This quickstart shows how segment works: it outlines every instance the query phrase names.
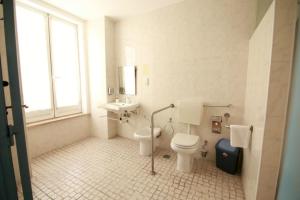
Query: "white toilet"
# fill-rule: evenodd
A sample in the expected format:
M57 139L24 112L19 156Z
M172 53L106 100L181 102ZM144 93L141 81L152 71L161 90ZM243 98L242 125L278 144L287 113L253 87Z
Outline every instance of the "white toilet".
M199 150L200 146L200 137L195 135L191 135L191 125L200 125L203 109L203 104L199 101L195 101L187 100L179 102L178 108L179 114L179 122L187 124L187 133L176 133L172 139L170 144L172 149L177 153L177 170L185 172L191 172L193 167L194 155Z
M183 133L177 133L172 139L171 143L171 147L176 153L177 151L177 170L185 172L189 172L192 170L194 158L194 154L197 152L200 147L200 141L199 136L185 134Z
M151 128L149 127L148 127L141 129L134 133L134 135L135 139L139 141L140 150L139 151L140 155L147 156L151 155L152 151L151 134ZM154 152L158 143L158 137L160 136L161 132L161 128L154 128Z

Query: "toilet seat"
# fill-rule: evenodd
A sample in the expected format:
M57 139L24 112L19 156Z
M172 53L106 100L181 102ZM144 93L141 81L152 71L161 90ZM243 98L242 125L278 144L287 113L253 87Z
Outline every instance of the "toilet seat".
M193 146L183 146L176 144L173 145L177 147L177 148L186 149L191 149L196 148L199 146L197 144Z
M182 149L189 149L198 148L199 142L199 136L194 135L190 135L181 133L177 133L173 138L171 143L175 146Z

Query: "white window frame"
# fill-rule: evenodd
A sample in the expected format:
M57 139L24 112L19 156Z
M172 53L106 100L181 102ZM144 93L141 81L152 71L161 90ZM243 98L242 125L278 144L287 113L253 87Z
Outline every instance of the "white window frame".
M46 29L48 61L49 79L50 84L51 102L51 110L43 110L28 112L26 114L26 123L32 123L45 120L53 119L70 115L82 114L88 112L87 97L87 90L86 79L85 58L85 45L83 41L84 35L84 27L83 23L80 19L76 20L72 15L70 18L68 13L64 13L60 10L58 11L52 8L48 5L42 5L31 2L33 1L22 0L18 0L16 5L40 14L45 16L46 24L45 30ZM59 108L56 106L55 89L55 78L53 75L52 57L53 55L51 47L51 29L50 22L52 18L55 18L69 24L76 26L77 38L77 48L78 58L77 62L79 86L79 104L75 106L68 106ZM87 105L82 105L85 103Z
M76 67L78 71L79 91L79 100L80 100L78 105L68 106L63 107L59 108L55 105L57 105L55 93L56 89L55 88L55 80L56 78L53 71L54 71L53 66L54 65L51 65L52 73L51 71L52 77L53 97L54 109L55 117L59 117L67 115L82 113L82 108L81 89L81 82L80 73L81 75L80 68L79 41L78 34L79 36L78 26L75 24L59 17L51 15L49 15L48 21L49 27L48 31L50 38L50 46L51 44L51 37L52 39L51 32L51 23L52 19L55 19L67 24L74 26L76 30L77 42L77 49L76 49L78 56L77 61L77 65ZM51 60L53 59L54 55L52 52L52 48L50 48Z
M29 123L44 120L50 119L55 117L53 100L53 96L52 79L50 51L49 31L48 30L49 25L48 24L48 14L44 12L27 5L22 3L18 3L18 7L19 6L23 8L40 15L43 16L43 17L45 21L45 30L47 41L47 52L48 64L49 84L50 87L48 89L50 92L50 97L51 105L50 109L34 111L26 113L26 122Z

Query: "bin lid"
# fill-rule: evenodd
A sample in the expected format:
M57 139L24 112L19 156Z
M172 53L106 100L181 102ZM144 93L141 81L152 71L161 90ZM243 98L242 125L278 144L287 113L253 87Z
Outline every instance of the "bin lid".
M223 139L220 139L217 143L215 147L217 148L215 149L218 149L227 153L234 154L234 155L238 155L238 154L240 150L238 147L232 147L230 144L230 140L225 138L221 138Z

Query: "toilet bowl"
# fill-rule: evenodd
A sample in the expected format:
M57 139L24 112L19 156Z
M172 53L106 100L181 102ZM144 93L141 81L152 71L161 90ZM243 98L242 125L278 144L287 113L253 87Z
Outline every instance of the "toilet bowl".
M191 172L193 165L194 158L194 154L197 152L200 147L200 140L199 136L186 134L182 133L177 133L172 139L171 143L171 147L177 154L177 170L185 172Z
M140 155L147 156L151 155L152 151L151 134L151 129L150 127L146 127L134 133L134 138L139 141L139 151ZM158 137L159 137L161 133L161 129L159 128L154 128L154 152L158 143Z

